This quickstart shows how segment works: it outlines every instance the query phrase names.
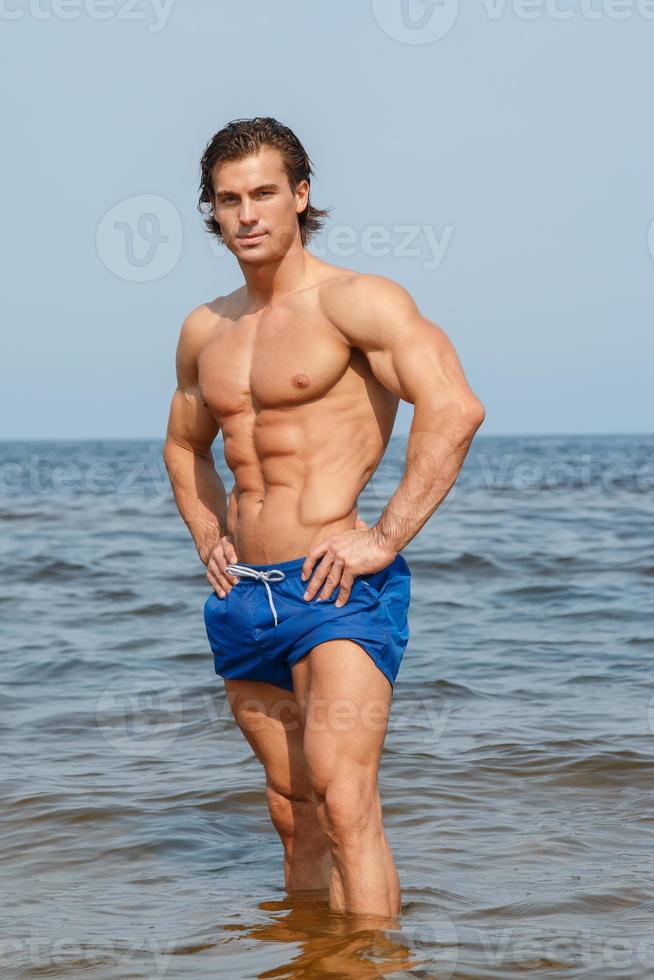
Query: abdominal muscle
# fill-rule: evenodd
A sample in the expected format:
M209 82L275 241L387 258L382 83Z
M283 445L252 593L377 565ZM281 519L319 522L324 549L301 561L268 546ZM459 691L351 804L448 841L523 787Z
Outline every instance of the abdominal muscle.
M360 402L344 413L327 411L324 398L317 402L283 411L267 410L256 415L243 413L223 421L225 459L236 480L228 504L228 532L234 544L239 562L261 564L285 561L305 556L311 548L329 536L354 528L359 495L379 464L392 429L393 417L389 417L385 439L369 402Z

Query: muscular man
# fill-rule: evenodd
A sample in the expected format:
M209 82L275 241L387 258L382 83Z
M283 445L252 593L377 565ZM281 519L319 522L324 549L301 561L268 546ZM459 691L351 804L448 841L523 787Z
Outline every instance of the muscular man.
M272 118L232 121L211 139L202 157L200 206L208 228L236 257L245 281L240 288L194 309L183 322L176 355L177 387L172 399L164 455L177 506L195 542L213 591L204 605L205 630L236 721L264 768L270 817L283 842L286 890L328 889L331 909L394 919L400 912L400 885L383 826L377 776L395 677L408 639L409 568L401 553L436 509L455 482L485 410L468 385L455 351L444 331L421 315L406 289L387 278L340 268L311 255L305 247L325 215L310 203L311 162L295 134ZM372 528L357 517L357 499L379 464L391 435L400 398L414 405L403 479ZM221 430L225 460L236 481L229 498L215 469L211 446Z

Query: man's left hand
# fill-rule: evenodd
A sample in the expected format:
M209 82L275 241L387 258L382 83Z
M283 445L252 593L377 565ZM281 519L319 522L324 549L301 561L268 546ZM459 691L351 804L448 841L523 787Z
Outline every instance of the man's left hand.
M304 597L307 601L311 601L320 591L317 602L330 598L334 590L339 586L339 593L335 605L339 607L345 604L349 598L355 577L359 575L377 572L391 563L397 557L397 552L381 541L374 527L369 529L361 519L357 519L357 526L352 530L332 536L310 550L302 567L302 579L306 580L310 577L316 561L323 556L308 585Z

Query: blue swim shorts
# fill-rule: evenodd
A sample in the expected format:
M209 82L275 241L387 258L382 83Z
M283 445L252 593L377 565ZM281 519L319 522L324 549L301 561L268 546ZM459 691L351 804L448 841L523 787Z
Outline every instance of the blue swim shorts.
M305 557L266 565L233 564L226 567L240 579L222 599L213 591L204 604L204 619L210 647L213 653L215 673L227 679L244 679L268 682L287 690L293 691L291 667L314 647L327 640L346 639L354 641L364 649L393 686L409 638L408 615L410 596L411 573L406 560L399 553L392 563L379 571L355 577L349 599L342 607L334 606L340 590L336 586L329 599L318 601L317 595L309 602L302 597L311 580L303 582L300 576ZM317 558L313 571L321 561Z

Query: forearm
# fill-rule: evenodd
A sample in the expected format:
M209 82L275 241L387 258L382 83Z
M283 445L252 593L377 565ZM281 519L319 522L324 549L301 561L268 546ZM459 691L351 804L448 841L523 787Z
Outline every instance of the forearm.
M387 504L373 530L380 543L398 552L410 542L445 498L457 479L475 433L483 420L483 410L475 406L468 411L456 410L435 410L428 404L416 404L407 446L405 471L399 486Z
M219 539L227 533L227 499L224 485L215 468L211 450L206 454L197 453L173 443L165 443L164 460L169 476L178 509L193 538L201 560L206 565L213 550Z

